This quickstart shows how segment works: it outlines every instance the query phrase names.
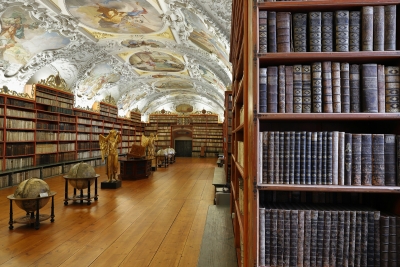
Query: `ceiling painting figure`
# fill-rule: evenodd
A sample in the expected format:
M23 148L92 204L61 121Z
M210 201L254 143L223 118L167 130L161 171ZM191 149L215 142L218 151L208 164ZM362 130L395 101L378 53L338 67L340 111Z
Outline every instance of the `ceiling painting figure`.
M163 23L156 8L147 1L143 0L130 1L128 0L65 0L66 7L69 13L79 19L81 23L91 28L102 31L113 33L136 34L149 34L157 32L161 30L163 26Z
M135 40L129 39L131 40L125 40L121 42L122 45L127 47L130 48L137 48L141 47L146 46L154 48L163 48L166 46L161 42L153 40Z
M191 82L181 79L164 79L166 80L161 80L155 83L154 86L157 89L193 89L193 85Z
M200 65L199 66L199 70L203 78L204 79L211 84L223 91L227 90L226 89L222 82L216 78L215 74L212 73L212 72Z
M130 64L136 68L140 70L146 71L167 72L179 72L185 70L185 65L177 58L165 53L154 51L151 52L146 51L142 52L139 52L132 55L129 59Z

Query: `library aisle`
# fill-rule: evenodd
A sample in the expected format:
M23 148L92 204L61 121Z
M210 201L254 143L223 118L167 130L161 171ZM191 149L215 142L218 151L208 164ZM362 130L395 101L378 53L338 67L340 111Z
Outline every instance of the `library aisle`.
M132 181L122 181L122 187L118 189L99 189L99 199L90 205L74 203L64 207L64 180L61 176L45 179L52 191L56 191L55 202L55 222L45 221L41 223L39 231L24 224L14 224L14 230L9 230L9 201L6 196L14 193L16 186L0 190L0 266L136 266L170 266L193 267L197 265L208 208L213 203L214 189L212 182L216 162L216 158L178 158L176 162L167 168L159 168L147 179ZM100 176L99 182L106 180L105 166L94 168ZM14 205L14 218L24 216L25 212ZM39 212L50 213L50 202Z

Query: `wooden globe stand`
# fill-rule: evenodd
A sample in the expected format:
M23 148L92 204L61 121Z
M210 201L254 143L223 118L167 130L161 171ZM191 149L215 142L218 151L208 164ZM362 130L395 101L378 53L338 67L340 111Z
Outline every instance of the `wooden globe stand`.
M51 190L47 196L34 198L16 198L13 194L6 197L10 200L10 210L9 229L11 230L14 228L13 224L15 223L28 224L35 227L37 231L40 227L40 222L46 220L50 218L50 222L54 222L54 197L57 193ZM27 211L27 215L14 219L13 218L13 201L36 201L36 211ZM40 201L44 200L50 198L51 198L51 215L43 214L39 214L40 206Z
M81 178L63 176L65 180L65 194L64 205L68 205L68 201L71 200L74 202L79 201L82 205L83 201L87 201L87 205L91 205L91 201L92 197L96 202L98 200L97 183L97 178L101 175L97 174L96 175L95 177ZM87 190L87 195L84 195L83 190L86 189L86 188L80 189L78 189L74 187L73 196L71 197L68 196L68 190L69 186L68 185L70 180L74 181L83 180L87 181ZM93 180L94 178L94 188L95 190L94 195L91 195L91 180ZM77 195L77 194L77 190L79 190L81 194Z

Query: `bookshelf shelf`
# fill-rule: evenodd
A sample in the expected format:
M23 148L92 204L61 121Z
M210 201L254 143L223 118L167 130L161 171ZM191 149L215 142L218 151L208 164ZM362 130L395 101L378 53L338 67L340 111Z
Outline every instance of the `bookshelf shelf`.
M340 192L363 193L400 193L400 187L396 186L351 186L329 185L288 185L272 184L268 185L262 184L257 185L258 190L275 191L297 191L320 192Z
M279 120L308 120L306 121L313 120L320 120L324 121L329 120L345 120L343 121L352 120L396 120L400 119L400 113L261 113L257 116L259 120L268 121Z
M280 2L279 4L268 2L259 3L257 4L260 10L264 10L266 8L270 8L276 11L280 11L285 10L292 9L297 12L301 12L307 10L313 9L321 11L329 11L356 7L380 5L398 4L398 0L386 0L382 1L368 0L352 0L348 1L346 0L324 1L318 0L316 1L313 0L309 1L304 1Z

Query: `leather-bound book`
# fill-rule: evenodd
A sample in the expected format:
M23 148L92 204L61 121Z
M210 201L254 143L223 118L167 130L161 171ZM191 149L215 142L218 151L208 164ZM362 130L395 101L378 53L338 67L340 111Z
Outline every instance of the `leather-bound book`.
M301 133L299 132L295 132L295 139L294 158L294 184L300 184L301 174Z
M325 211L323 210L318 210L318 215L317 234L317 266L322 266L323 261L324 241L324 234L325 218Z
M311 164L312 158L311 154L312 150L312 133L310 132L306 132L306 146L305 153L306 151L305 160L305 184L309 184L308 185L312 184L311 181Z
M293 113L293 66L285 66L285 113Z
M302 65L302 113L311 113L312 107L312 103L311 84L311 66L309 65Z
M291 245L291 233L293 229L291 229L291 213L290 206L289 208L285 208L284 213L284 237L283 256L283 265L281 266L289 266L290 259Z
M356 225L355 244L355 249L354 266L361 266L361 253L362 239L362 215L361 211L356 211Z
M374 211L374 266L379 267L380 265L381 260L380 253L381 250L380 245L381 241L380 240L380 211ZM396 233L396 236L399 237L399 235L400 234Z
M321 113L322 111L322 66L321 62L313 62L311 66L312 66L312 112L315 113Z
M339 132L337 131L333 131L332 134L332 151L331 156L332 160L332 184L334 185L338 185L339 183Z
M377 92L378 94L377 81L377 64L362 64L361 70L362 76L361 80L362 90L362 102L363 112L372 113L378 113L378 97Z
M332 113L333 111L332 90L332 74L331 61L326 61L322 62L322 94L323 112L326 113Z
M276 15L276 28L277 48L277 52L291 52L291 13L289 12L277 12Z
M294 65L293 68L293 112L296 113L302 113L302 65Z
M345 170L344 185L352 185L352 134L350 133L345 133Z
M268 11L259 11L259 53L267 53L268 51L268 26L267 19Z
M380 186L384 186L385 184L385 175L384 144L384 134L372 134L372 185Z
M333 132L329 131L328 133L327 131L327 140L326 145L327 149L326 158L326 180L327 180L326 184L331 185L333 184L333 160L332 162L333 156L333 149L332 151L333 146L332 142L333 138Z
M349 77L350 79L350 112L352 113L356 113L360 112L360 87L360 68L358 64L351 64L349 73L350 73Z
M317 162L318 158L317 151L318 146L317 139L317 132L312 132L311 135L311 184L316 185L317 183Z
M350 222L349 241L349 258L348 262L353 265L348 265L350 266L354 266L355 256L355 247L356 239L355 241L356 235L356 211L352 210L350 210Z
M341 113L341 105L342 107L341 100L341 86L340 67L340 62L332 62L331 69L332 67L332 92L333 108L333 112L336 113Z
M310 256L310 266L317 266L317 258L318 238L318 218L319 214L318 210L313 210L315 209L311 210L311 237ZM322 265L322 260L321 263Z
M277 51L277 45L276 26L276 12L274 11L268 11L268 16L267 20L268 26L268 52L272 53L276 53Z
M343 251L343 266L349 266L349 252L350 234L350 227L351 215L349 210L345 210L344 213L344 226Z
M291 231L290 234L290 241L291 245L290 250L290 265L288 266L295 266L297 265L298 237L298 228L299 224L298 219L298 210L291 210L290 219L291 219L290 226Z
M278 111L278 67L276 66L271 66L267 68L267 112L270 113L277 113Z
M262 183L267 184L268 182L268 140L269 142L268 135L268 131L264 131L263 133L262 131L263 137L263 145L262 147L263 151L262 156L263 154L262 167Z
M325 210L324 213L324 225L323 232L324 236L323 239L323 243L322 260L323 266L329 266L330 247L331 229L331 211L329 210Z
M335 37L336 42L335 51L340 52L348 52L349 50L349 11L347 10L339 10L335 12L336 38Z
M374 6L373 9L373 50L376 51L384 51L384 44L385 38L384 34L385 32L384 27L385 23L384 12L384 6Z
M361 43L362 51L373 51L373 7L371 6L363 6L362 8L361 23Z
M385 173L385 185L388 186L396 186L396 136L393 134L385 134L384 147L384 151Z
M295 140L296 136L294 131L291 131L290 134L290 162L289 166L290 170L289 181L290 184L294 184L295 182Z
M323 160L323 141L322 143L323 138L323 134L322 132L318 132L317 135L317 178L317 185L322 185L323 180L322 176L323 174L322 170Z
M265 266L270 266L270 260L271 248L270 250L271 242L271 210L270 206L269 206L265 208L265 247L264 245L265 251Z
M309 209L305 209L304 212L304 238L303 257L303 266L306 267L310 267L310 254L311 248L312 242L311 244L312 229L311 210Z
M280 131L282 132L279 132L279 178L278 182L279 184L283 184L284 174L285 168L284 170L285 162L285 139L284 132Z
M361 27L361 12L356 10L354 10L349 12L349 51L360 51L360 45L361 31L360 33Z
M321 29L321 44L322 46L321 51L324 52L333 52L333 43L334 31L333 16L333 12L326 11L321 13L321 24L322 28Z
M303 210L298 210L298 230L297 237L298 235L297 242L297 262L295 262L293 258L290 263L290 266L296 266L300 267L304 266L304 252L306 244L305 241L305 211ZM290 249L294 249L296 248L292 248Z
M361 158L361 184L364 185L371 185L372 179L372 135L370 134L362 134Z
M378 64L377 67L377 76L378 96L378 112L381 113L385 113L386 106L385 103L385 95L386 87L385 69L384 65L380 64Z
M259 208L259 263L261 266L265 266L265 223L265 208Z
M300 184L305 184L306 168L306 148L307 144L306 133L305 131L301 131L300 134Z
M269 132L268 133L268 149L267 153L268 153L267 173L267 183L270 184L274 184L275 178L274 165L275 167L274 159L275 161L275 132L271 131Z
M397 255L396 253L397 257L396 259L398 264L399 262L400 264L400 252L399 254L400 250L400 217L398 216L396 216L396 249Z
M350 86L349 67L349 63L345 62L341 62L343 63L340 63L340 80L341 108L341 112L344 113L350 113Z
M361 185L361 173L362 175L361 166L361 155L362 139L362 135L360 134L352 134L352 185Z
M344 185L345 177L345 133L343 132L339 132L338 137L339 135L338 148L338 184L340 185Z
M279 179L280 169L279 170L280 162L280 142L279 131L275 131L274 138L274 160L274 184L278 184L279 183Z
M307 52L307 13L293 13L292 17L293 23L293 42L294 52Z
M390 226L389 220L389 216L383 215L381 215L380 218L380 266L388 266L389 260L389 224Z
M322 39L321 36L321 12L316 11L312 11L308 13L309 31L309 51L312 52L321 52Z
M362 218L361 233L361 262L360 266L367 266L367 255L368 249L367 251L368 245L368 212L366 211L362 211L361 214Z
M400 186L400 135L396 135L396 149L397 153L396 164L397 168L396 169L396 185L399 186Z
M274 208L274 209L271 210L271 231L270 250L270 265L273 266L277 266L277 249L278 235L277 230L278 232L278 210Z
M385 51L395 51L396 49L396 5L388 5L384 7L384 13L385 11L384 18L384 37L385 35L384 43L384 47Z
M283 179L283 184L289 184L290 170L290 133L289 131L285 131L284 134L284 160L283 169L282 173L284 174Z
M375 264L374 255L375 257L375 252L374 245L375 247L374 230L374 222L375 224L374 217L374 211L370 210L368 212L367 210L368 216L368 230L367 237L368 235L367 252L367 266L371 266L373 267Z
M267 111L267 68L260 68L259 71L259 112L262 113L266 113Z
M329 265L327 266L336 266L337 243L338 229L338 211L336 210L332 210L331 213L331 217L330 236L330 246L329 261Z
M285 101L286 97L285 95L286 91L286 82L285 65L279 65L278 68L278 113L285 113L286 109Z
M399 74L400 68L397 66L385 66L385 111L388 113L396 113L400 111L399 98L400 98L399 94L400 88L400 78Z
M389 256L389 266L398 266L397 263L397 247L396 240L397 242L396 231L396 217L392 215L393 216L389 216L389 252L388 250Z
M344 266L343 264L343 260L344 242L344 231L345 215L345 211L341 210L339 210L338 213L338 225L337 244L336 262L336 266Z

